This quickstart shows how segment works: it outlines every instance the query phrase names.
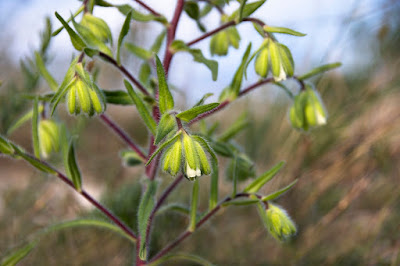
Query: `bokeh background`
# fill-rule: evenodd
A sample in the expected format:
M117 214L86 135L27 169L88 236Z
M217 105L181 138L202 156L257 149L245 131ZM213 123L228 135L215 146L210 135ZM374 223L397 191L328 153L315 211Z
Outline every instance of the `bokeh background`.
M280 244L268 235L259 218L256 209L251 207L229 207L220 212L195 234L177 247L176 251L193 253L202 256L219 265L400 265L400 46L400 3L395 0L344 1L312 0L270 0L254 15L272 25L289 27L308 34L304 38L278 37L293 51L297 74L323 63L343 61L343 68L313 79L330 113L329 124L306 135L292 129L287 118L289 100L279 88L271 86L261 88L207 120L220 122L220 133L243 113L247 112L249 127L235 139L253 159L258 175L282 159L288 164L263 192L267 193L298 179L297 186L276 202L286 208L298 225L299 233L291 243ZM41 175L23 162L0 157L0 257L19 245L36 231L54 223L79 217L102 217L56 178ZM29 62L34 50L40 49L40 31L44 29L46 15L50 16L54 29L59 26L53 15L56 10L65 17L81 4L77 1L1 0L0 5L0 81L0 132L4 135L9 125L29 109L31 103L20 95L45 90L47 85L30 71ZM131 226L136 227L135 211L140 195L140 180L143 174L142 168L124 168L118 155L125 147L98 119L74 118L63 115L74 134L79 134L78 158L87 190L100 199ZM132 265L134 248L118 236L97 229L81 228L48 235L20 265ZM217 94L228 84L246 46L250 40L256 48L261 42L250 25L240 25L241 47L226 58L219 58L220 74L217 82L212 82L208 70L193 61L190 56L178 55L174 58L169 76L182 109L189 106L205 93L211 92ZM157 216L153 240L153 254L185 229L188 219L172 212ZM47 52L51 71L60 81L74 52L64 31L51 42ZM146 130L134 109L111 106L106 110L139 144L147 145ZM132 23L129 40L145 47L160 29L156 24ZM109 89L122 89L122 76L109 66L100 62L102 67L99 80L101 87ZM121 14L97 7L94 12L109 22L116 39L123 20ZM191 40L200 34L193 23L184 15L176 37ZM191 187L189 182L183 182L168 201L189 204ZM28 123L9 136L13 140L30 150L30 124ZM171 18L175 1L145 1ZM201 178L201 209L207 209L208 178ZM124 52L124 62L133 73L137 72L140 61ZM204 22L211 29L218 25L218 18L213 12ZM230 193L231 184L221 175L221 195ZM208 39L197 45L209 58ZM160 173L161 186L165 188L173 179ZM256 77L251 69L247 83L254 82ZM129 3L135 6L134 1L110 1L116 3ZM224 176L223 167L228 161L222 159L221 172ZM295 91L296 84L287 83ZM61 158L54 158L56 165ZM236 9L233 4L228 10Z

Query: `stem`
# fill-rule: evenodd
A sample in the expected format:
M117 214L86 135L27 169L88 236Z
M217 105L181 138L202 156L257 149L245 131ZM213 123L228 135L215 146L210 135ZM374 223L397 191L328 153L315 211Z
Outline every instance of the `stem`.
M116 60L115 60L111 57L109 55L102 53L104 52L99 52L99 56L106 60L108 62L115 66L118 69L133 83L137 86L139 90L147 96L150 96L150 94L144 86L122 65L119 65Z
M161 15L161 14L157 12L149 6L142 1L140 0L132 0L136 2L151 13L156 16L160 17Z
M84 9L84 13L88 13L88 7L87 9L88 0L84 0L83 3Z
M127 134L128 133L124 132L122 128L121 128L105 114L101 114L100 117L107 126L111 128L114 132L115 133L132 149L144 160L146 161L147 159L147 157L139 147L137 144L136 145Z
M228 197L223 200L214 208L207 213L196 225L196 229L198 228L211 218L220 208L221 210L222 204L223 204L237 198L242 197L248 197L251 195L247 193L239 193L232 197ZM187 230L187 231L182 232L180 236L164 248L152 258L149 262L153 262L162 257L167 253L174 248L181 242L193 233L193 232Z
M176 31L178 24L184 5L184 0L178 0L175 10L174 14L167 32L167 42L164 60L163 59L163 64L165 71L166 75L168 75L168 72L173 55L173 53L169 50L170 46L174 40L175 39Z
M27 156L34 160L43 164L52 169L55 173L54 175L56 176L73 189L77 192L83 197L87 200L95 207L110 219L128 235L133 239L137 240L137 237L133 231L126 225L116 216L112 213L107 208L97 201L89 194L83 189L79 192L75 187L72 181L65 175L59 171L51 165L45 161L39 159L35 157L28 153L23 153Z

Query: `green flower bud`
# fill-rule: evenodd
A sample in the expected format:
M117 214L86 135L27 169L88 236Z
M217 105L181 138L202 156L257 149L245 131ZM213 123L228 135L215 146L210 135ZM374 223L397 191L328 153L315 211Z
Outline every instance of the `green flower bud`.
M210 51L213 56L215 54L220 56L227 55L229 47L231 46L236 49L240 46L239 45L241 39L236 27L228 27L227 29L223 30L212 36L210 43ZM229 18L227 16L223 16L221 22L223 23L228 22Z
M295 224L284 209L278 206L268 202L268 208L266 211L266 218L265 220L267 229L274 238L280 241L287 241L297 233L296 225Z
M176 140L164 153L163 158L163 170L167 172L173 176L174 176L179 172L182 161L182 144L180 140Z
M54 152L58 152L60 148L60 129L56 122L52 120L40 120L38 129L39 135L39 146L40 152L43 158L48 158L49 155L54 151Z
M199 158L201 174L207 175L211 173L211 168L206 154L203 148L199 142L195 141L194 140L195 146L195 148Z
M85 13L82 19L80 24L85 27L89 29L95 37L103 42L111 42L112 44L112 35L110 29L107 24L103 19L96 17L88 13Z
M327 112L324 106L323 102L318 93L318 92L308 85L306 85L306 89L300 92L294 99L294 103L291 107L289 111L289 118L293 127L298 129L302 129L307 131L311 128L324 125L327 123Z

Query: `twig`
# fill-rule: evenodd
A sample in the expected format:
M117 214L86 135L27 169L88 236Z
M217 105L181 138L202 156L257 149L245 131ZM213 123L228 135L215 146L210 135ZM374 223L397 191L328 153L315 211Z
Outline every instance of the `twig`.
M157 12L149 6L142 1L140 0L132 0L136 2L144 8L154 15L158 17L161 17L161 14Z
M108 126L131 148L144 160L146 161L147 159L147 157L139 147L138 145L134 143L132 139L128 136L126 132L124 132L122 128L121 128L105 114L101 114L100 117L104 123Z

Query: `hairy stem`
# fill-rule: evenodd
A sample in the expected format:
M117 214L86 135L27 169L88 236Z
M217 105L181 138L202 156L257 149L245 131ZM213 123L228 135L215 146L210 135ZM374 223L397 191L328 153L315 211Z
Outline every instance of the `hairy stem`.
M113 130L115 134L116 134L132 149L144 160L146 161L147 157L139 147L138 145L134 143L132 139L128 136L126 132L124 132L122 128L121 128L105 114L102 114L99 116L106 125Z

